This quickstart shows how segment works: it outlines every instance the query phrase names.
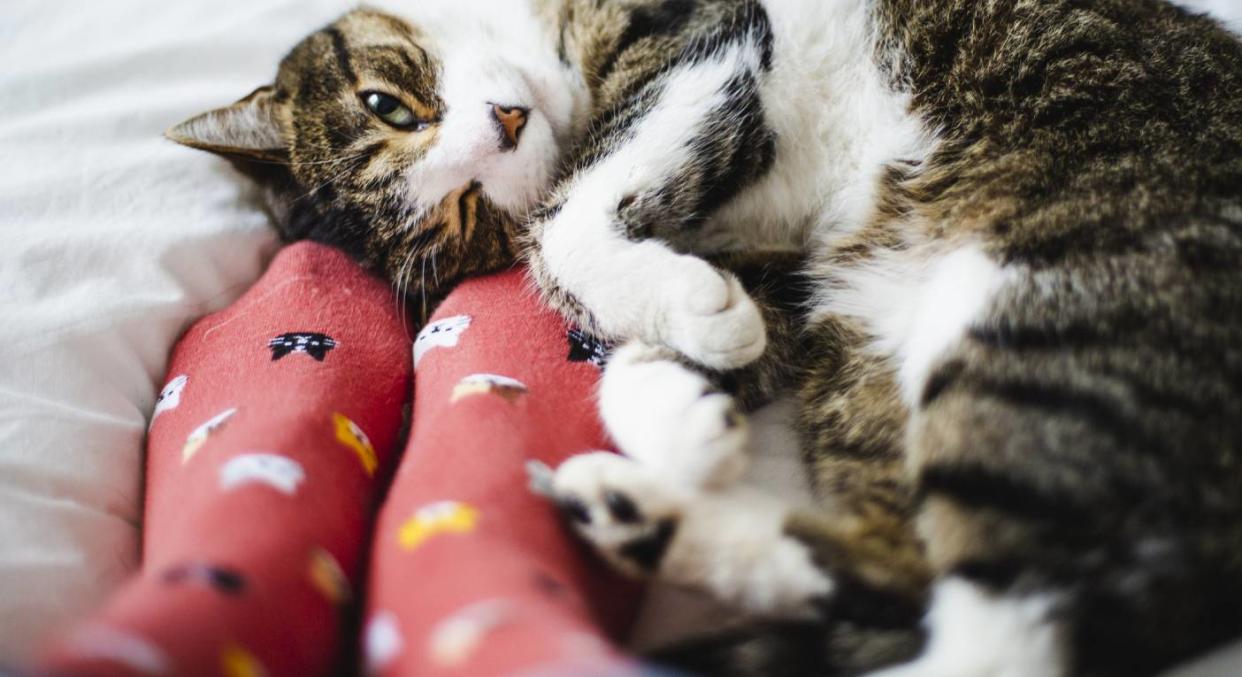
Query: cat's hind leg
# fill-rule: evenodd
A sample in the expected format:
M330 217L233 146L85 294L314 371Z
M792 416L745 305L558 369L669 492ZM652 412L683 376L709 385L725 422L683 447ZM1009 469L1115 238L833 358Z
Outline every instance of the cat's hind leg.
M712 262L736 275L760 311L769 336L763 356L745 367L727 372L715 371L694 363L668 348L635 340L611 354L600 386L600 411L610 434L627 455L656 470L666 480L693 487L727 487L747 468L750 434L746 414L773 401L794 380L801 367L802 310L806 294L804 286L799 284L803 261L799 255L777 253L754 253L719 256Z
M1020 271L998 292L990 310L933 364L912 405L907 461L919 488L917 525L937 578L926 623L930 638L925 653L889 677L1025 677L1029 675L1152 675L1242 634L1242 470L1236 453L1242 446L1242 391L1236 366L1242 331L1242 305L1220 303L1237 287L1236 267L1196 267L1180 253L1077 255L1071 264ZM1210 247L1220 261L1239 261L1242 238L1196 227L1176 233L1184 246Z
M813 616L817 603L831 594L835 584L815 563L812 550L785 530L792 508L778 498L740 486L716 492L698 492L668 481L652 468L615 454L602 452L574 457L557 469L552 486L553 498L576 530L607 561L623 572L702 590L750 612L769 616Z
M705 374L682 363L671 350L639 342L632 342L620 348L610 357L600 387L600 414L612 437L626 454L672 484L695 488L727 486L737 479L747 468L750 433L746 417L739 411L732 396L720 390Z

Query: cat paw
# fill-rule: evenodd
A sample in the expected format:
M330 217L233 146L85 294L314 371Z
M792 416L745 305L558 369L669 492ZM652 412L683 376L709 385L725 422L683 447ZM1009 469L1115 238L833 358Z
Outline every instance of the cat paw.
M657 323L657 332L661 342L695 362L717 370L726 370L741 367L759 358L766 348L766 329L760 310L733 274L720 271L707 262L692 256L678 256L675 270L671 270L665 279L651 281L663 286L662 302Z
M647 577L656 573L677 530L684 499L657 479L648 468L622 456L608 452L594 452L573 457L556 469L551 486L552 499L577 534L594 547L604 560L620 571L635 577Z
M622 451L670 481L689 487L722 487L741 477L748 464L749 427L745 416L737 411L733 397L716 390L705 376L677 361L669 350L634 341L613 353L605 370L600 389L600 412L607 429Z
M808 548L784 532L789 508L782 499L741 487L720 492L685 492L671 486L650 468L613 453L599 452L570 458L554 472L551 496L574 530L617 570L633 576L654 578L671 584L699 589L722 601L749 612L777 617L809 617L834 589L832 578L817 566Z

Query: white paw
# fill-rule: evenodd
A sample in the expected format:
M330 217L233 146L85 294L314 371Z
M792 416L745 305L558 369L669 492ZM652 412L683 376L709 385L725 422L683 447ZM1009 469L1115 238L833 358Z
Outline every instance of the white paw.
M552 483L552 498L577 533L594 547L603 558L619 570L634 576L652 575L660 568L664 554L676 531L684 498L676 491L664 485L648 468L629 459L610 452L596 452L573 457L557 468Z
M657 311L656 330L660 341L693 361L714 369L725 370L743 366L759 358L766 347L766 329L759 309L734 276L720 271L701 259L691 256L677 256L663 279L650 281L661 286L660 305Z
M701 493L684 511L676 542L667 554L662 575L665 579L705 588L716 597L750 613L773 617L813 617L819 604L831 596L835 586L829 574L817 566L808 546L784 533L790 506L783 498L739 485L726 491Z
M616 454L600 452L573 457L556 470L552 483L552 497L577 533L616 569L634 576L653 576L665 582L701 589L746 611L772 616L801 616L812 613L815 605L833 592L833 581L815 565L807 548L783 532L788 509L783 500L746 489L693 493L679 491L648 467Z
M703 375L675 361L667 350L636 342L619 348L611 357L602 380L600 394L601 415L611 435L623 451L671 482L688 487L721 487L736 481L747 468L749 431L745 417L737 411L732 397L716 391Z

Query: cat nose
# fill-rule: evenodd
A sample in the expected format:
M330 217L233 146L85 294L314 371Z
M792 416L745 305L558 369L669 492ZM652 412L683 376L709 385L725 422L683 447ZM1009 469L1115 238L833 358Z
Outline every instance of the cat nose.
M521 134L526 124L529 112L529 108L503 106L499 104L492 104L492 115L498 126L501 133L501 150L514 150L518 144Z

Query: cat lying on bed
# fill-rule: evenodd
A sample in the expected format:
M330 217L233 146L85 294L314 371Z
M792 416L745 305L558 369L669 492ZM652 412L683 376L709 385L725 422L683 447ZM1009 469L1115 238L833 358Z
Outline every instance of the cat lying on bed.
M553 484L567 514L608 559L625 568L700 586L760 610L812 613L669 652L670 660L713 674L848 674L902 661L895 675L1146 674L1242 632L1242 361L1242 45L1217 25L1158 0L917 0L527 0L507 2L392 1L389 14L360 10L306 39L284 60L274 84L172 130L172 139L227 155L266 185L285 236L334 243L389 277L425 309L454 281L526 255L547 298L598 336L636 340L612 358L600 397L605 419L633 460L593 454L561 467ZM746 404L758 402L792 379L802 403L800 422L823 513L803 514L730 488L746 439L732 402L710 384L729 381ZM794 332L789 284L754 295L699 256L777 249L808 252L807 284L814 293L803 332Z

